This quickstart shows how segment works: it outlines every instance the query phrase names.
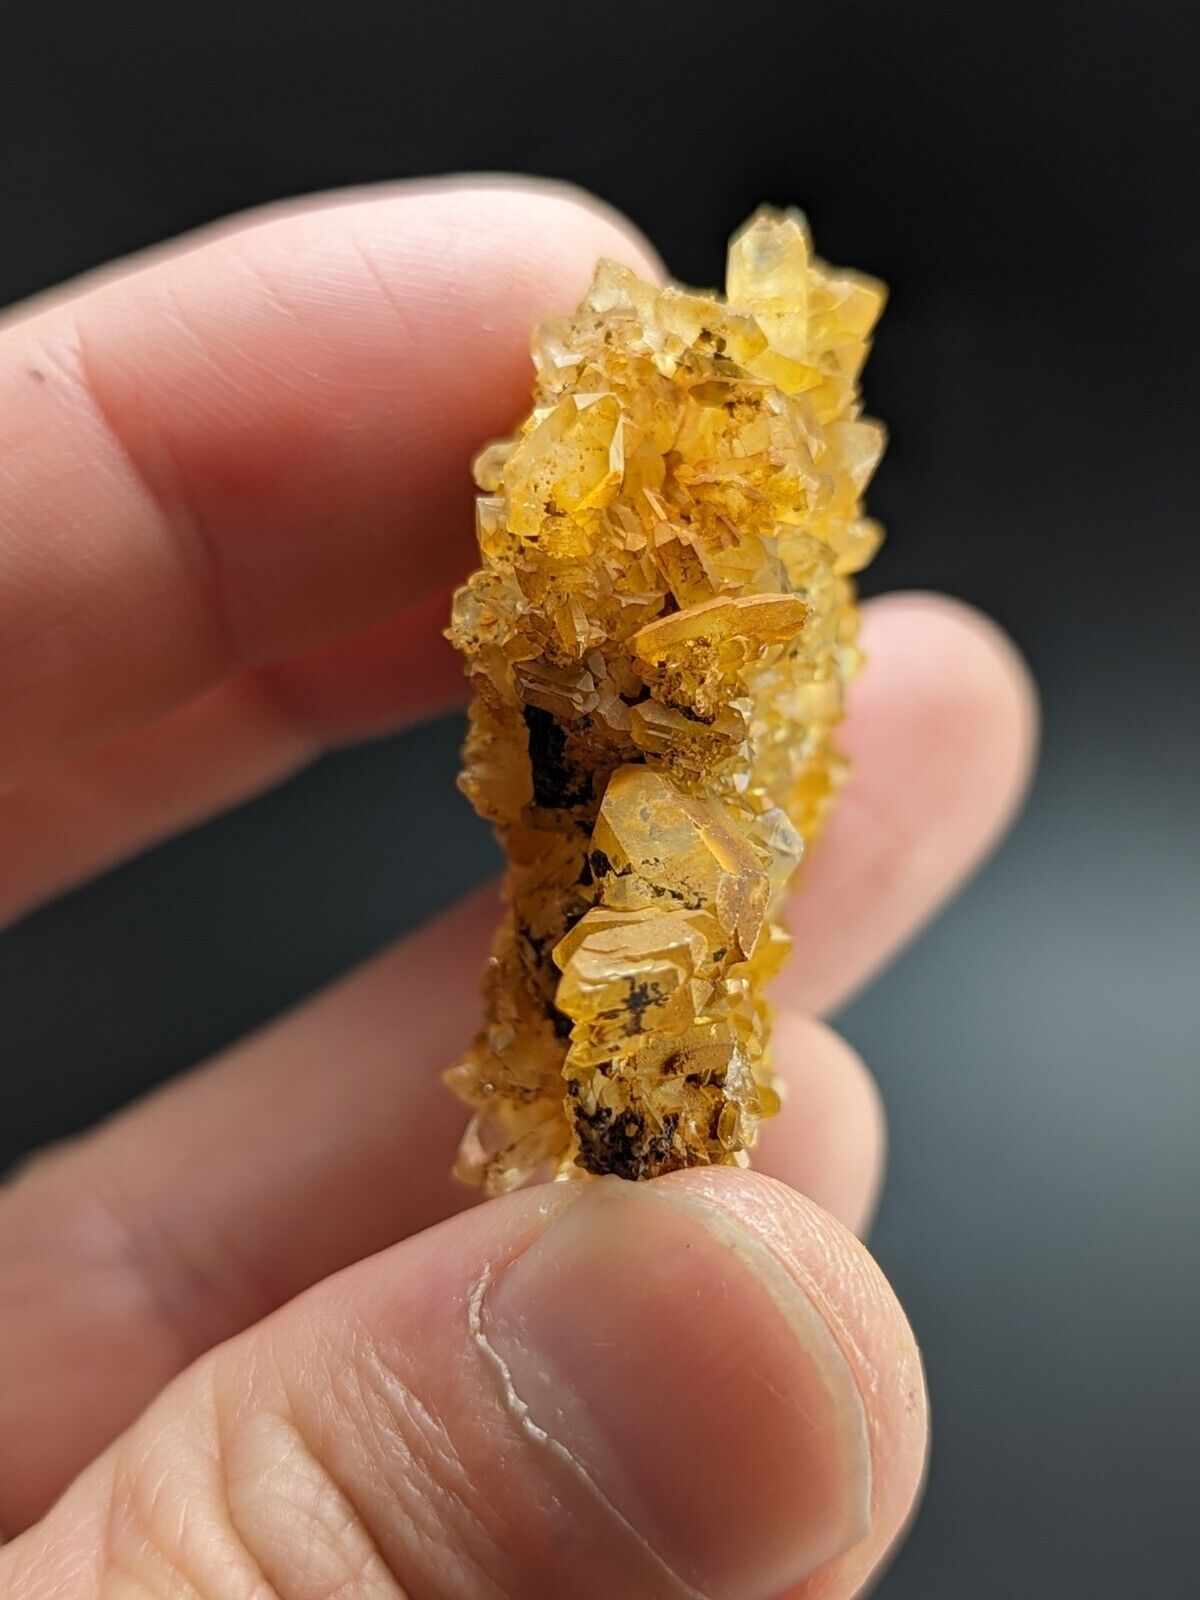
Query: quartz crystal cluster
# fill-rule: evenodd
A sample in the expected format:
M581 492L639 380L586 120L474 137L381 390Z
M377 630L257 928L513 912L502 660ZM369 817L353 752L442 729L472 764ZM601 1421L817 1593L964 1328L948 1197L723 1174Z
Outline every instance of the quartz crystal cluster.
M576 313L547 320L534 334L535 405L512 437L483 449L475 464L480 567L456 593L449 636L463 656L474 693L460 785L507 851L506 912L485 975L485 1025L447 1080L472 1109L456 1172L495 1193L533 1174L651 1176L690 1165L745 1163L759 1123L780 1105L767 1054L771 1012L763 991L787 953L780 902L846 771L832 736L857 659L853 574L871 559L881 536L860 501L884 445L881 426L861 416L857 381L883 299L882 285L815 260L802 216L761 210L731 241L725 297L644 282L625 267L604 260Z

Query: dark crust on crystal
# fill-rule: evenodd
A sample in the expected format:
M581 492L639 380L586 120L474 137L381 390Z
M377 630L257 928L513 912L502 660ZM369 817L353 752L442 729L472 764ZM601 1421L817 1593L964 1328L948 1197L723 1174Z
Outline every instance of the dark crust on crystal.
M576 1103L571 1107L579 1142L578 1164L585 1170L596 1175L609 1174L628 1180L641 1181L687 1166L686 1154L678 1148L675 1137L678 1119L670 1114L664 1119L661 1131L652 1131L638 1112L628 1110L616 1115L605 1107L588 1114Z

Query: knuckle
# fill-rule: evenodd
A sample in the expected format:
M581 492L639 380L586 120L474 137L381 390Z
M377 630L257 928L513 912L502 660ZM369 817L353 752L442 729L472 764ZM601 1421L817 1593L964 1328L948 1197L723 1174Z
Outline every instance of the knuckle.
M115 1450L104 1532L98 1600L407 1600L355 1508L306 1442L267 1372L249 1371L234 1351L218 1352L194 1368L168 1395L182 1404L157 1407Z
M168 1392L166 1405L158 1405L114 1450L104 1530L99 1594L102 1600L113 1600L131 1594L141 1600L273 1600L248 1551L239 1547L227 1514L216 1416L203 1393L207 1362Z

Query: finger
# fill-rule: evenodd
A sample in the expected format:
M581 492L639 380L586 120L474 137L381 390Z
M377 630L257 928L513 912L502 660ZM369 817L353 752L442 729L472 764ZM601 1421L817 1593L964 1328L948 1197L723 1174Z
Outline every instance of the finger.
M0 1528L29 1520L189 1361L325 1275L468 1203L475 1195L448 1176L466 1114L439 1077L471 1035L481 968L499 909L491 888L344 979L291 1014L94 1132L42 1156L0 1192L0 1370L12 1378L0 1385Z
M846 1041L823 1023L782 1009L775 1017L772 1039L772 1061L785 1086L783 1112L762 1125L753 1153L753 1167L777 1178L808 1197L856 1234L864 1237L876 1209L886 1155L886 1121L880 1093L866 1065Z
M184 233L140 247L124 257L106 261L0 309L0 332L9 326L60 307L130 275L164 263L190 251L207 247L250 229L339 206L404 197L431 189L536 187L540 192L559 193L579 201L583 192L568 182L541 177L526 179L483 171L450 176L348 185L334 190L310 192L271 200L202 223ZM596 208L604 209L603 202L591 199Z
M447 1176L465 1115L439 1078L470 1035L477 979L497 913L495 890L487 890L281 1020L82 1139L41 1157L0 1194L0 1368L14 1378L0 1389L0 1521L27 1521L188 1362L328 1274L464 1206L475 1196ZM863 1227L878 1185L883 1145L881 1113L867 1074L849 1048L819 1024L782 1015L775 1061L791 1092L785 1114L767 1129L755 1163L797 1186L852 1227Z
M1036 743L1036 697L1027 669L1007 638L982 615L944 596L900 593L874 602L866 609L864 643L869 663L852 688L843 740L854 772L806 866L788 914L795 947L777 988L777 998L802 1012L826 1012L839 1006L905 944L972 872L1010 824L1027 787Z
M726 1170L631 1186L618 1181L527 1191L465 1214L351 1269L202 1360L79 1480L48 1516L0 1556L0 1593L8 1600L92 1600L116 1583L150 1597L187 1590L220 1600L260 1590L305 1600L345 1589L370 1600L497 1600L540 1597L766 1600L782 1591L847 1600L898 1532L920 1481L926 1432L919 1357L902 1314L878 1271L850 1235L778 1183Z
M440 634L449 610L449 595L437 593L393 618L280 665L242 672L172 713L76 757L0 797L0 925L17 917L42 901L168 835L278 783L334 744L388 730L459 703L464 687L461 663Z
M504 428L528 396L528 329L540 314L578 298L598 254L615 254L653 272L649 251L613 213L559 188L446 185L305 212L237 232L6 327L0 341L0 788L165 713L243 667L273 663L370 624L450 582L467 562L470 524L466 460L482 439Z

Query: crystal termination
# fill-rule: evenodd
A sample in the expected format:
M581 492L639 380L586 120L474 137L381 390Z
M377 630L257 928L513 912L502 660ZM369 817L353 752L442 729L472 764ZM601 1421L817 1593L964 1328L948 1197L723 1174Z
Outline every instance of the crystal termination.
M746 1163L758 1127L781 1103L769 1062L770 1008L763 991L789 946L779 917L785 890L847 770L831 738L857 658L854 574L872 558L882 532L862 514L861 496L883 450L883 428L861 416L857 382L885 292L877 282L814 260L803 216L761 209L730 242L726 298L640 281L628 268L603 260L576 314L548 319L534 334L535 407L511 438L486 447L475 461L480 567L456 593L448 636L463 655L473 694L460 788L495 829L507 855L506 913L485 973L485 1026L446 1081L473 1108L455 1172L500 1193L534 1174L647 1177L690 1165Z

